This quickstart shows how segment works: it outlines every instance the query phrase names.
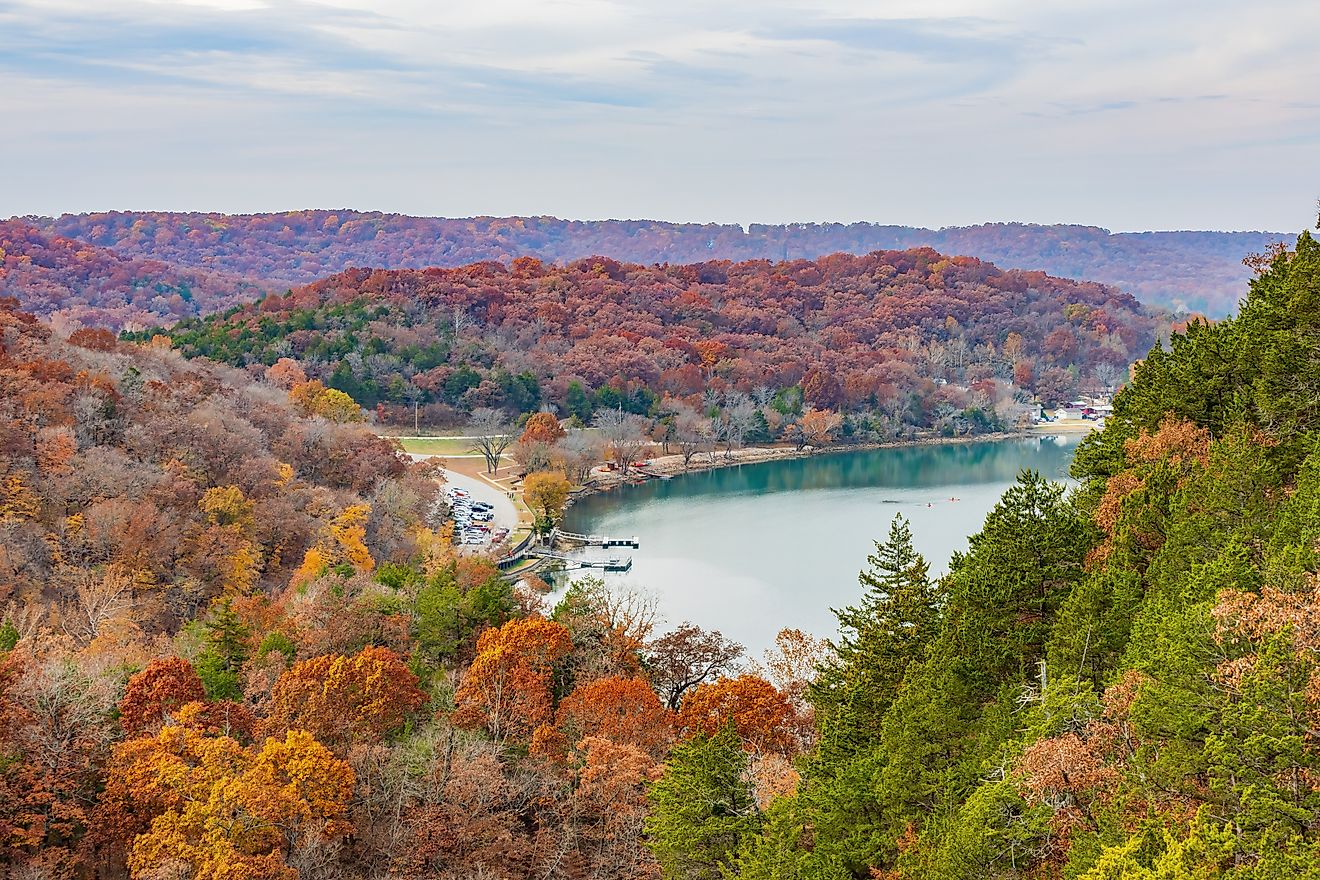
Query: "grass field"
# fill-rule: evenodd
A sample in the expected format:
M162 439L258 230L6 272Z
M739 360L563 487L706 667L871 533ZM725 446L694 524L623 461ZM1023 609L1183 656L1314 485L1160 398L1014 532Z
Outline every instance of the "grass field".
M440 455L465 455L471 453L472 441L465 439L437 438L408 438L399 440L405 451L409 453Z

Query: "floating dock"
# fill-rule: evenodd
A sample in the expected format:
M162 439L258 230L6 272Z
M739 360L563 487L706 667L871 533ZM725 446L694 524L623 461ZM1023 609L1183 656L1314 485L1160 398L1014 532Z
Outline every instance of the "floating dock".
M615 538L597 535L586 535L557 531L553 534L552 539L561 540L565 542L591 547L627 547L635 549L640 549L640 539L636 536L625 538Z
M584 568L597 568L612 572L628 572L632 566L632 557L613 557L605 560L583 559L539 548L529 548L525 551L526 555L564 562L573 566Z

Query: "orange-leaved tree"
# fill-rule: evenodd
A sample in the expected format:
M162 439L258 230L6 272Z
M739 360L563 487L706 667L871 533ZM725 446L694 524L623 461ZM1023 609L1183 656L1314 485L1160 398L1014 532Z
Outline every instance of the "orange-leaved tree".
M319 741L344 752L355 742L379 739L401 728L410 714L418 709L427 699L418 686L418 679L395 652L387 648L369 647L352 656L325 655L298 662L281 674L273 689L271 706L265 722L265 733L278 735L293 728L310 731Z
M835 433L842 423L842 417L836 413L826 409L808 409L801 417L799 421L802 442L817 447L828 445L834 438Z
M265 378L267 382L288 390L307 381L307 376L301 365L295 360L283 356L265 370Z
M306 731L290 731L281 739L270 738L260 747L245 748L227 736L208 736L194 727L168 725L153 737L127 741L116 748L109 765L103 806L119 814L124 831L143 829L132 840L126 861L134 877L166 876L165 872L186 865L197 880L297 879L299 872L288 864L287 856L334 844L353 829L348 819L348 804L353 792L354 774L347 763L336 758Z
M187 660L177 657L154 659L141 671L130 678L119 705L121 725L125 733L131 737L153 733L184 705L205 698L204 684L198 674Z
M645 750L598 737L589 737L578 744L583 757L574 799L578 814L577 834L601 876L641 878L656 876L654 858L646 848L642 825L647 814L646 787L661 776L661 766Z
M572 641L567 628L560 624L537 616L512 620L497 629L487 629L478 639L476 655L455 695L454 723L469 728L483 727L497 740L511 737L526 739L537 727L550 721L553 709L551 678L554 666L572 651Z
M713 736L728 723L732 723L747 750L758 753L765 752L792 753L797 746L793 731L795 714L787 698L765 679L754 675L741 675L736 678L721 678L713 682L699 685L684 698L678 717L678 726L688 736L700 733Z
M591 737L607 739L617 744L635 746L658 760L662 757L673 739L673 716L662 704L651 685L642 679L611 677L597 680L579 687L562 700L556 716L556 725L565 737L567 742L576 743Z
M553 413L545 412L533 413L528 419L518 442L525 443L541 443L552 444L564 437L566 433Z
M87 841L83 833L95 824L88 815L90 805L95 801L105 746L113 733L105 721L113 704L108 689L94 683L70 661L43 661L32 656L24 645L0 654L0 756L0 851L0 864L11 865L15 875L70 877L89 874Z

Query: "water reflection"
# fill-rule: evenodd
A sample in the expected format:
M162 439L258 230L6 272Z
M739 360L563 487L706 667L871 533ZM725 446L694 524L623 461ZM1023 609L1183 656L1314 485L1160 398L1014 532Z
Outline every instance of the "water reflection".
M853 603L861 592L856 579L876 539L884 536L895 512L910 519L915 543L937 572L943 571L952 552L966 548L966 537L978 530L985 515L1022 469L1029 468L1059 479L1065 478L1075 441L1056 444L1051 437L1003 441L887 449L764 463L691 474L587 498L570 509L565 524L570 531L641 537L642 549L625 551L635 562L629 574L607 576L609 582L655 592L663 615L673 624L687 619L724 632L756 650L768 645L781 626L796 626L821 635L833 635L834 619L828 608ZM587 554L601 558L606 550Z

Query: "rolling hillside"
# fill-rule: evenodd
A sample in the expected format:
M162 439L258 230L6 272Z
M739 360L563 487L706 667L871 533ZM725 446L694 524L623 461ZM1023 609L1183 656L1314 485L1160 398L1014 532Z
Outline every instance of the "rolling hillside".
M1199 311L1218 318L1234 310L1250 273L1241 259L1289 236L1267 232L1168 232L1114 233L1092 226L997 223L935 230L893 225L855 224L724 225L632 220L573 221L549 217L426 218L373 212L311 210L272 214L239 215L129 212L71 215L40 221L48 231L111 249L123 255L288 285L308 282L353 266L396 268L453 267L484 260L509 261L519 256L534 256L544 261L567 261L598 253L634 263L689 263L717 259L811 259L837 252L855 253L929 246L947 254L974 256L1005 268L1047 271L1053 275L1114 285L1144 302L1172 310Z

